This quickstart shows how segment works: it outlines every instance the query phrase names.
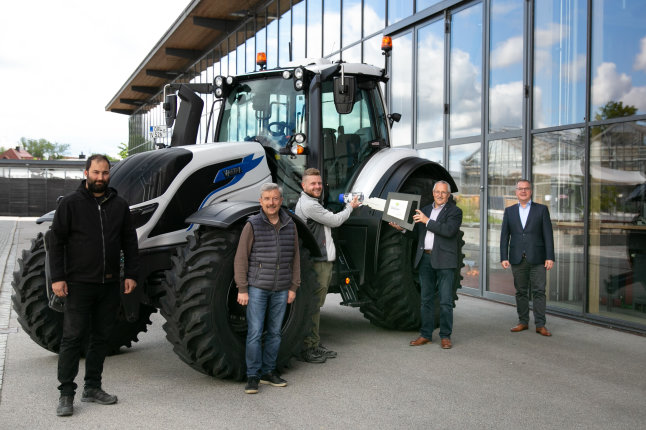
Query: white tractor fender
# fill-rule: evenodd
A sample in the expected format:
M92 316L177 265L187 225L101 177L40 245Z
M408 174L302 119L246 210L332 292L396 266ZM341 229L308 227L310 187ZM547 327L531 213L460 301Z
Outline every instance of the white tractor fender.
M401 159L413 157L418 157L417 151L409 148L387 148L378 152L371 157L361 171L351 188L351 192L362 192L366 199L371 195L377 184L381 179L384 173L388 171L391 166Z

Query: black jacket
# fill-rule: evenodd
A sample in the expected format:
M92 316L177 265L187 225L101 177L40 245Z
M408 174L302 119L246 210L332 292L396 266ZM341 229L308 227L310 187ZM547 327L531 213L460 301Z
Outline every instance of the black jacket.
M50 253L49 257L52 282L63 281L85 283L111 283L120 281L120 250L124 252L124 278L137 279L138 265L138 245L136 232L132 224L128 203L117 195L115 188L108 188L100 202L86 188L85 179L76 191L63 198L57 207L51 229L52 233L48 248Z
M548 208L544 205L532 201L525 227L522 227L519 211L519 203L505 209L501 228L500 249L501 261L508 260L512 265L521 263L523 253L530 264L544 264L546 259L555 261L553 230Z
M458 235L462 220L463 215L462 211L456 204L451 196L438 215L435 221L429 219L428 224L416 223L414 228L417 232L418 238L417 250L415 260L415 267L419 266L424 249L424 242L427 231L434 233L434 240L433 249L431 255L431 264L434 269L453 269L458 267ZM429 218L433 207L433 203L420 209Z

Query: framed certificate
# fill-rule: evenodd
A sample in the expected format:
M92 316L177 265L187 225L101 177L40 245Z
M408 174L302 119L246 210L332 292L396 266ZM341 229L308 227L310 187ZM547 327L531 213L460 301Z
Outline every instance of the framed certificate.
M393 222L409 230L413 230L414 224L413 215L415 214L415 210L419 208L421 197L420 195L390 192L388 194L382 217L383 220L389 222Z

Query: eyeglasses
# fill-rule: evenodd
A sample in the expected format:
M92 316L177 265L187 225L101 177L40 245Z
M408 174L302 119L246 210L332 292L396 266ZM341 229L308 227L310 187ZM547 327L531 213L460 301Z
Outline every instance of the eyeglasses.
M448 195L451 193L447 191L433 191L433 194Z
M517 187L519 188L515 188L519 191L529 191L532 189L528 187Z

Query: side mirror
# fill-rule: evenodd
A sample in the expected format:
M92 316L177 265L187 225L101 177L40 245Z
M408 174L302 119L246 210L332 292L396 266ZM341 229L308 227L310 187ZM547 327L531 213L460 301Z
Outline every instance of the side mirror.
M399 113L391 113L393 114L389 114L388 117L390 127L392 127L393 123L395 122L399 122L401 118L401 114Z
M356 82L354 76L343 76L339 77L334 77L334 103L338 114L347 114L351 112L353 107L355 94Z
M165 96L165 101L163 104L163 108L165 112L165 121L168 128L172 127L176 118L177 114L177 94L169 94Z

